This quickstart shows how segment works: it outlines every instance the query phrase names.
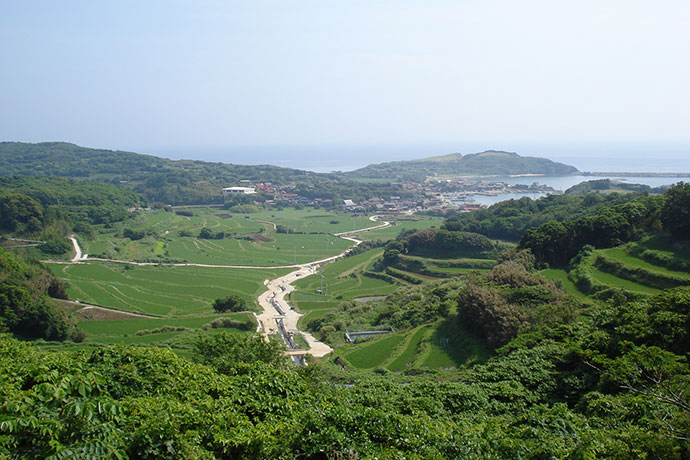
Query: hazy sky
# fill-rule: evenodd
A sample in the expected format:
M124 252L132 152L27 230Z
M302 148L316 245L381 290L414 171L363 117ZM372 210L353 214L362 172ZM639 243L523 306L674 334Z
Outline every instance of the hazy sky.
M687 152L690 141L690 1L581 0L577 1L532 0L380 1L375 0L119 1L0 1L0 140L42 141L63 140L88 146L149 151L208 149L245 145L433 145L454 151L494 147L516 150L527 145L671 145Z

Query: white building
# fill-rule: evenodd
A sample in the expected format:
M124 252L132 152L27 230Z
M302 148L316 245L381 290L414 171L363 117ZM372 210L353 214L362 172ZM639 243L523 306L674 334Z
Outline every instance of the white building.
M241 187L237 186L235 187L227 187L222 189L222 191L223 195L242 194L255 194L257 190L253 187Z

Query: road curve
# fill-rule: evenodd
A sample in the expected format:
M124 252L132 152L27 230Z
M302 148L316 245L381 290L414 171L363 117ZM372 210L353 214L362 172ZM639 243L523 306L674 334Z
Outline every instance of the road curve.
M289 339L283 334L297 333L301 334L309 345L309 349L304 353L317 357L322 357L332 352L332 348L326 344L315 339L310 333L298 330L297 326L299 318L304 315L292 309L285 299L295 288L291 284L296 280L316 273L317 269L321 264L341 258L348 254L353 248L359 245L362 241L352 237L352 235L389 226L390 222L383 222L382 224L372 227L345 232L333 235L354 242L354 245L338 255L310 263L300 265L298 269L281 277L271 280L265 280L267 290L258 297L258 302L263 312L257 316L259 323L259 330L266 336L275 333L280 333L286 343L290 347ZM292 350L288 353L293 356L300 355L298 351ZM379 216L371 216L370 220L376 222Z
M75 253L74 257L70 260L70 262L75 263L79 262L85 259L87 257L83 256L82 257L82 252L80 247L74 235L72 235L68 238L71 240Z
M141 266L169 265L179 267L190 266L214 268L256 269L281 269L296 268L292 272L272 280L267 280L263 283L268 289L256 299L264 312L256 316L259 324L258 329L267 337L271 334L280 332L281 324L283 332L301 334L309 345L309 350L305 352L315 357L322 357L334 351L331 347L315 339L310 333L297 330L297 323L302 315L291 308L284 298L295 289L292 283L298 279L316 273L317 268L321 265L344 257L355 247L359 245L362 241L352 236L361 233L384 228L390 226L390 222L383 221L380 225L334 234L334 236L350 241L355 244L338 255L304 264L273 266L214 265L210 264L182 263L164 264L152 262L137 262L113 259L99 258L88 258L88 254L84 256L74 235L69 237L75 250L75 256L68 262L50 261L58 263L80 263L86 260L93 261L100 261ZM381 216L375 215L368 218L373 222L378 222ZM291 350L289 355L300 355L299 351ZM284 334L280 334L287 343L288 341Z

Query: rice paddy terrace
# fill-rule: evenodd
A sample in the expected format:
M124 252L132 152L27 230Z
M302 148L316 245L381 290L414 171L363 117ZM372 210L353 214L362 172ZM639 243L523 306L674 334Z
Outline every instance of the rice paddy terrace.
M136 218L118 227L101 229L90 237L77 236L87 259L76 264L50 263L49 267L55 275L67 281L69 297L82 305L93 305L150 317L93 315L86 309L74 308L87 335L86 343L138 343L170 346L185 354L198 331L215 329L214 319L232 319L234 327L247 322L256 325L253 314L241 313L219 315L210 307L214 299L234 294L244 299L253 311L256 307L256 297L265 290L264 281L286 275L294 264L304 264L338 255L354 244L334 234L376 226L367 216L342 214L320 210L277 210L248 214L233 214L221 209L204 207L191 207L168 212L161 210L138 213ZM393 284L367 277L349 286L353 296L360 292L384 295L396 288ZM421 217L410 221L420 228L436 224L439 220ZM361 264L361 259L370 259L378 254L367 253L347 259L347 263ZM327 301L328 305L338 304L340 294L333 293ZM203 229L208 229L212 238L199 238ZM235 327L230 329L242 334L246 329ZM124 233L144 236L127 237ZM244 268L230 268L238 264ZM303 311L308 312L308 302Z

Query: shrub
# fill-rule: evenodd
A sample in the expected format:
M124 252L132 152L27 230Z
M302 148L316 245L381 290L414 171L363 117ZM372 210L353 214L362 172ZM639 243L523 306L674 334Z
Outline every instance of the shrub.
M246 304L245 300L240 297L233 294L227 297L216 299L213 304L213 308L220 313L231 311L232 312L237 312L246 310Z

